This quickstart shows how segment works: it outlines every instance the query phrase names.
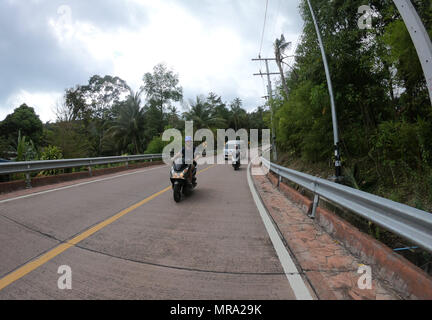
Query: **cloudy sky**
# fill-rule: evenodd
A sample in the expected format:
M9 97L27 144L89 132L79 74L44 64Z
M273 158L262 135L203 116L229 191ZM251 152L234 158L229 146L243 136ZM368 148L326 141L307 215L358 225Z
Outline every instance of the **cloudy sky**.
M243 99L245 109L252 110L263 103L266 88L263 79L252 76L263 66L250 60L259 55L266 4L266 0L51 0L0 0L0 121L24 102L35 109L43 121L55 120L53 109L65 90L77 84L86 84L93 74L121 76L135 91L140 87L144 73L151 72L156 63L163 62L178 74L184 90L185 102L197 95L215 92L228 102L237 97ZM267 20L261 56L272 56L272 42L283 33L288 40L296 44L302 31L303 23L298 10L299 0L269 0ZM277 71L276 65L271 65L272 71Z

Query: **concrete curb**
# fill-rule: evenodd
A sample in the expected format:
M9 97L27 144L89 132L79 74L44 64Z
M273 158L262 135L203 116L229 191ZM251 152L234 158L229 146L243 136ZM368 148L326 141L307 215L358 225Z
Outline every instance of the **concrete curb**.
M314 300L315 293L312 287L307 283L307 279L303 279L293 259L295 259L294 255L290 254L283 242L283 236L277 226L271 215L267 210L265 205L257 189L254 181L251 175L251 171L252 161L247 168L247 175L248 183L251 193L264 225L271 240L280 262L285 272L288 281L295 295L297 300Z
M37 187L55 184L63 182L72 181L82 179L89 178L89 172L76 172L78 173L62 174L53 176L41 177L36 177L31 180L32 187ZM155 161L151 162L147 162L125 166L112 168L108 168L96 170L92 170L92 177L100 176L136 169L143 168L151 166L164 164L162 161ZM7 182L0 183L0 194L4 194L20 190L26 189L26 184L24 180L15 181Z
M343 244L353 255L357 257L366 264L373 266L374 272L381 279L391 284L392 288L398 292L405 299L432 300L432 277L406 259L394 252L389 248L368 235L362 232L352 225L335 214L322 208L318 208L315 221L329 234ZM307 213L311 210L313 202L286 184L282 182L279 186L281 192L293 202L299 205L303 212ZM278 185L279 179L272 173L266 175L274 186Z

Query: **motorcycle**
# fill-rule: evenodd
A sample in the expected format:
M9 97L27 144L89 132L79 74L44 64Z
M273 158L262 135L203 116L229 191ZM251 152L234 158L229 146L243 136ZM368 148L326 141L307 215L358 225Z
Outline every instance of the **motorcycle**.
M170 175L170 179L172 184L174 199L176 203L180 202L182 198L182 194L186 196L189 196L195 188L196 184L193 180L193 173L190 172L192 166L184 163L183 159L180 157L174 161L171 170Z

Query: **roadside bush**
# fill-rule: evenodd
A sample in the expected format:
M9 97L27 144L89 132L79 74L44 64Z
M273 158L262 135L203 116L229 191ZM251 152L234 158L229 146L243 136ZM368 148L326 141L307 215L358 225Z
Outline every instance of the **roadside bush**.
M45 148L44 148L41 154L40 159L43 160L58 160L63 159L63 155L61 149L55 146L49 146ZM40 174L46 176L52 175L55 175L64 171L56 169L54 170L50 170L44 171Z
M43 149L40 159L43 160L56 160L63 159L63 155L61 149L56 146L51 146L51 145Z
M169 142L164 142L161 137L154 137L152 141L149 144L146 151L145 150L145 154L160 154L162 153L164 148L168 143Z
M393 179L393 183L397 184L398 179L402 174L406 175L421 168L421 157L422 153L418 137L418 129L416 124L409 123L402 121L387 121L380 124L376 133L373 137L372 142L373 148L372 155L384 170L390 170Z

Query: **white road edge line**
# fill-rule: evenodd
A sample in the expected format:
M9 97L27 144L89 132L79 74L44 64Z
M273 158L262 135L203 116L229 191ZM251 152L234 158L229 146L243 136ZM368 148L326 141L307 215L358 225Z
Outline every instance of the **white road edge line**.
M58 191L64 190L81 186L93 183L111 180L118 178L135 174L144 173L167 167L165 165L161 167L159 166L156 168L148 169L137 171L132 172L115 176L86 182L75 184L59 188L51 189L26 195L8 199L2 200L0 200L0 204L18 200L36 196L53 192Z
M247 176L250 189L254 200L273 245L275 249L286 276L295 295L298 300L314 300L310 293L298 271L298 270L282 241L261 200L258 194L251 177L250 169L253 161L251 161L248 167Z

